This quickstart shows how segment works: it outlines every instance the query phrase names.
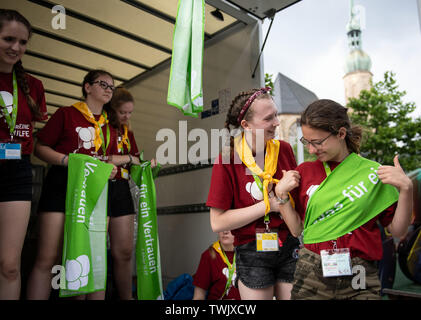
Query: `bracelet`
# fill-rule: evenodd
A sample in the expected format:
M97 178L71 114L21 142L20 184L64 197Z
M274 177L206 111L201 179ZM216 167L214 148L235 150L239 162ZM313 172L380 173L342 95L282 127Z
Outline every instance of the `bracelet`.
M129 153L128 155L130 160L128 164L131 165L133 161L133 159L131 155Z
M277 199L279 204L283 204L287 203L290 199L289 194L288 197L286 199L282 199L275 194L275 195Z
M69 156L68 155L64 155L62 159L61 160L61 165L65 166L64 165L64 163L65 159Z

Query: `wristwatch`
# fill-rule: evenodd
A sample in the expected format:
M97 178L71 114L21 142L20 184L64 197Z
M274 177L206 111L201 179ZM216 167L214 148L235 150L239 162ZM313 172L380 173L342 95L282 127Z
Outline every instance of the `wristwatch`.
M282 199L276 195L275 195L277 199L279 204L283 204L287 203L290 199L289 194L288 197L286 199Z

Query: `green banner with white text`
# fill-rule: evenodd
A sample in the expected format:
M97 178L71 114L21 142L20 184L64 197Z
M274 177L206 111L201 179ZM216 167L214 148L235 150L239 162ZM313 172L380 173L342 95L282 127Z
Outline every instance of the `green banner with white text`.
M60 297L80 295L105 290L106 286L107 264L106 240L107 230L107 222L108 179L112 170L113 166L102 162L89 156L81 154L70 154L68 164L68 181L67 185L65 217L62 264L65 269L65 285L60 284Z
M159 165L152 169L150 161L146 161L139 165L131 165L131 176L138 188L138 193L136 199L138 196L138 225L136 247L137 285L137 296L138 300L163 300L163 294L158 234L157 223L156 194L154 180L156 177L160 167Z

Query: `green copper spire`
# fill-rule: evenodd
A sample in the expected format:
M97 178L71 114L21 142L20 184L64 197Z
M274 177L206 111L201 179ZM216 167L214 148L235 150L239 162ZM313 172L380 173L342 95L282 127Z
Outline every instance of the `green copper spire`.
M360 71L370 71L371 65L371 60L369 56L362 50L362 37L360 16L361 12L359 9L357 13L358 7L354 6L354 1L350 0L350 20L347 24L346 27L348 39L348 44L350 52L346 59L345 70L346 74L351 72Z

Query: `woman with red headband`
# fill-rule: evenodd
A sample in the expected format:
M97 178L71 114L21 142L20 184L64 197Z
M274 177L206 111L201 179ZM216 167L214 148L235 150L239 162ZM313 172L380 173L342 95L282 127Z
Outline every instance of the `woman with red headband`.
M279 214L279 204L289 201L289 197L278 199L273 192L274 185L282 176L282 169L287 171L296 167L296 163L292 149L288 143L275 139L278 124L277 109L269 92L271 88L262 88L239 93L234 99L227 114L225 128L231 133L230 146L217 158L213 167L210 189L207 204L210 208L211 225L214 232L232 230L236 255L237 284L242 300L256 299L272 300L275 295L277 299L289 299L291 290L299 242L292 236Z

